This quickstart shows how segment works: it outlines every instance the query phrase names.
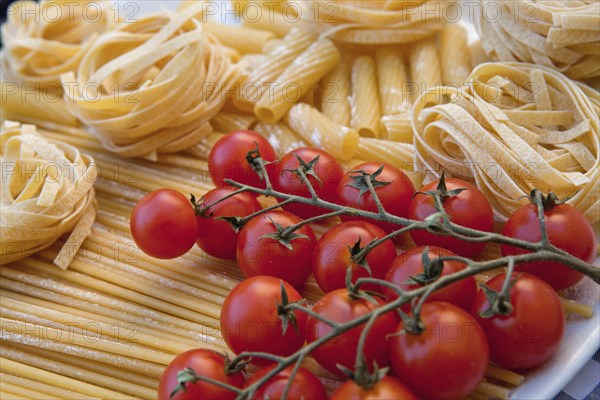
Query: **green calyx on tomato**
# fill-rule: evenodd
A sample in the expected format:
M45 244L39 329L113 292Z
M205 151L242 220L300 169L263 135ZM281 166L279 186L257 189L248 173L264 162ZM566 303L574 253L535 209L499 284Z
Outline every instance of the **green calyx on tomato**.
M246 160L256 174L257 174L261 181L265 178L261 164L259 160L262 160L261 154L260 154L258 142L254 141L255 149L248 151L245 156ZM264 159L262 163L265 163Z
M444 259L439 257L432 260L429 255L429 250L426 246L422 254L421 259L423 266L423 272L417 275L411 276L404 284L417 284L421 286L424 286L437 280L441 275L444 265Z
M383 163L376 171L370 174L362 170L353 170L348 173L351 174L360 174L348 176L352 179L353 183L345 186L353 187L359 190L359 198L370 191L370 188L376 189L376 188L388 185L392 182L378 181L376 178L383 172L384 166Z
M312 176L322 187L323 183L315 170L315 165L319 162L320 156L319 154L307 163L297 154L295 152L294 155L299 164L297 169L285 169L281 172L290 172L300 177L305 176L303 177Z
M363 250L368 246L361 247L361 240L360 236L356 242L355 242L353 246L347 246L348 250L350 253L350 260L356 263L360 267L366 270L372 278L372 271L368 263L367 258L368 252Z
M265 238L269 238L277 241L291 251L293 251L293 248L291 242L296 239L310 239L307 235L295 233L295 229L293 226L285 227L275 221L269 217L271 222L277 231L272 233L265 234L261 236L261 239Z
M510 301L510 293L512 288L520 277L520 274L513 278L511 273L508 273L502 288L500 291L495 291L485 284L481 282L480 286L487 298L490 306L485 310L479 312L479 316L483 318L490 318L496 315L507 316L511 314L513 310L513 307ZM512 272L512 267L509 271Z
M422 192L418 191L413 195L413 199L416 195L421 194L430 196L434 198L439 197L442 203L449 198L459 195L459 194L464 191L469 189L465 188L459 188L448 190L446 185L445 178L445 172L442 172L439 182L435 190Z
M557 195L550 191L546 196L538 189L533 189L529 196L522 196L528 198L531 204L536 204L536 198L539 192L544 211L551 211L554 207L565 203L574 196L574 194L560 200Z
M296 334L299 334L299 330L296 316L293 311L289 307L290 304L304 304L306 301L302 300L294 302L290 302L287 292L283 283L281 280L281 302L277 302L277 313L282 322L282 333L285 335L290 324L291 324Z
M358 358L354 370L352 370L342 365L338 364L337 367L349 379L365 390L370 390L382 379L388 374L390 367L379 368L376 359L373 363L373 372L370 372L365 359L364 355L361 354Z

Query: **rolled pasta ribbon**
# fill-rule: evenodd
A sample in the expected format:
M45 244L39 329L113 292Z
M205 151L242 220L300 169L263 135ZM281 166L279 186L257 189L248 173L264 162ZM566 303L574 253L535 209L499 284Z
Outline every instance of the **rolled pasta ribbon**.
M130 24L123 24L116 30L102 35L86 53L76 73L63 74L61 78L70 110L93 129L107 149L126 157L144 157L156 160L156 153L173 153L186 149L195 144L212 131L209 121L221 108L225 101L225 94L233 85L238 73L238 68L232 66L224 47L210 35L205 33L199 21L193 17L203 10L201 2L179 13L166 15L162 14L150 15Z
M287 125L304 140L314 146L323 148L340 160L347 160L352 158L358 149L359 141L359 136L356 130L340 125L334 122L318 110L304 103L299 103L290 110L286 118Z
M499 219L505 219L526 201L523 197L535 188L556 193L561 198L572 196L567 202L579 209L593 223L600 221L600 136L599 132L600 94L589 87L571 80L555 70L537 65L518 63L487 63L479 66L470 74L463 88L439 87L426 91L414 106L411 121L415 135L415 160L417 167L435 175L442 168L455 176L475 182L491 202Z
M500 61L518 61L536 64L556 69L573 79L584 79L600 76L600 3L595 0L558 0L554 1L528 0L519 0L508 2L497 0L481 0L480 15L476 22L476 26L486 52L494 59Z
M77 69L85 53L96 40L99 34L114 29L118 23L118 15L114 14L111 2L86 0L77 2L44 0L39 3L32 1L21 1L12 3L7 22L1 26L3 47L1 60L3 81L25 86L28 90L38 90L53 91L47 95L61 94L60 74Z
M97 176L97 170L92 158L79 152L75 147L61 142L47 140L36 132L35 125L23 125L10 121L4 121L0 135L0 157L4 178L1 183L0 222L0 264L12 262L26 257L51 245L66 233L71 233L54 260L54 264L63 269L67 268L81 244L89 234L96 215L95 194L93 186Z
M420 0L374 1L343 0L319 1L305 2L303 15L310 15L320 31L334 42L361 46L390 45L413 42L430 36L443 27L446 22L447 8L455 5L453 1Z

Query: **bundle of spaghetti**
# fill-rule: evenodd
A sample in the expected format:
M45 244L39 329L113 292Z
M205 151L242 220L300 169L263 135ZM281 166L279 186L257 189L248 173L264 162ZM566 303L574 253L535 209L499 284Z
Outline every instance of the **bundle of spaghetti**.
M82 153L75 147L59 141L50 141L39 135L33 125L21 125L15 122L5 121L0 132L0 159L2 163L3 177L0 196L0 265L24 258L33 253L48 247L65 234L70 233L68 238L54 259L54 264L64 269L68 267L84 239L88 236L96 214L95 195L93 187L97 174L97 170L92 158Z
M101 33L114 29L118 24L118 16L114 12L110 2L85 0L81 2L71 2L63 0L55 1L44 0L39 3L32 1L24 1L14 2L11 6L6 23L2 25L2 80L20 85L24 84L29 90L52 90L61 94L60 78L60 74L77 69L85 53L93 44Z
M552 1L530 0L518 0L514 2L507 2L495 0L481 0L481 14L478 20L477 28L486 52L495 59L501 61L519 61L532 63L556 69L573 79L582 79L600 76L600 3L595 0L562 0Z
M324 1L318 0L304 3L304 15L309 15L321 32L337 43L364 46L389 45L408 43L431 36L446 24L447 8L456 6L453 1L423 0L365 1L354 0L350 1L343 0Z
M225 100L224 92L232 86L237 76L237 67L232 66L225 48L213 37L205 32L200 22L194 18L202 9L199 3L177 14L158 14L145 17L133 23L121 25L118 29L102 35L87 51L76 73L63 74L61 78L70 110L94 130L106 148L125 157L138 156L156 160L157 153L173 153L186 149L195 144L212 131L209 121L221 108Z
M524 197L534 188L553 192L561 198L572 196L567 202L581 210L592 224L600 220L600 167L600 135L599 130L600 94L587 86L571 80L554 69L524 63L486 63L474 69L463 88L439 87L427 91L415 104L412 115L412 123L415 133L415 160L417 167L434 174L442 168L452 175L475 182L491 202L498 217L504 220L526 201Z

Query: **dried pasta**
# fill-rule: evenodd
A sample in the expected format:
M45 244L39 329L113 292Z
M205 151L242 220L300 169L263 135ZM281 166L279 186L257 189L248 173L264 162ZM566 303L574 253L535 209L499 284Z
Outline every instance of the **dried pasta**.
M268 139L269 143L272 145L278 156L282 156L288 152L296 148L308 146L308 142L297 135L285 124L281 122L273 124L261 122L254 127L255 131L259 133L263 136Z
M493 59L500 61L519 61L532 63L556 69L574 79L582 79L600 76L600 36L597 31L600 24L600 2L593 0L574 1L570 0L542 1L538 0L531 1L521 0L510 2L494 0L481 0L480 14L476 26L486 51Z
M0 265L24 258L33 253L49 246L66 233L70 233L69 238L54 259L55 264L63 269L67 268L84 239L88 235L96 213L95 196L93 186L96 179L97 170L91 157L80 153L75 147L58 141L52 142L37 134L34 126L7 121L3 124L0 136L0 157L3 167L3 176L0 207L2 217L0 221Z
M204 30L194 16L203 7L200 3L180 13L169 16L155 15L144 17L133 23L124 25L100 37L87 52L75 73L63 74L61 78L70 110L81 120L94 129L106 148L123 156L155 158L157 153L171 153L183 150L197 143L213 129L208 122L219 110L225 101L222 93L232 86L238 70L232 67L223 46Z
M440 65L435 38L428 38L413 45L410 51L409 60L411 75L411 79L413 86L410 91L413 96L413 101L416 101L416 98L428 89L441 84L442 80L441 75Z
M449 24L440 31L440 57L442 77L442 81L444 85L461 86L471 71L470 52L468 45L466 29L458 24Z
M341 125L346 126L350 126L351 114L350 97L351 87L350 68L348 63L344 62L340 62L337 67L321 80L321 111L329 118L333 121Z
M381 108L379 98L376 67L374 59L368 56L363 56L356 59L353 64L351 76L352 84L351 107L351 127L357 130L360 135L366 137L380 137L380 132L379 127L381 115Z
M385 47L376 52L375 56L377 68L377 72L379 95L381 103L381 111L383 115L392 115L401 113L405 113L409 110L408 97L406 91L408 81L408 74L401 53L398 49L390 47Z
M523 197L535 187L554 192L560 197L573 196L568 202L579 209L593 223L600 221L600 167L600 137L598 123L600 112L600 94L587 86L579 84L550 68L520 63L488 63L475 68L463 89L439 87L426 92L415 105L411 119L415 134L415 149L417 166L435 175L441 166L455 176L474 181L490 200L499 219L506 219L525 201Z

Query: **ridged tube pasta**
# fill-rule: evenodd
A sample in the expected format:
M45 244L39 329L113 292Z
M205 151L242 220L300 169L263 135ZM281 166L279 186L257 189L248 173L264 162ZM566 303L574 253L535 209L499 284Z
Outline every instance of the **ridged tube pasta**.
M459 24L450 24L440 31L440 56L443 85L459 86L463 84L466 78L471 73L470 52L467 40L467 31Z
M241 101L236 106L243 109L252 110L254 103L258 102L266 90L268 89L267 84L274 82L281 73L306 49L314 42L316 35L310 31L295 29L286 35L281 43L273 48L259 65L249 73L241 91Z
M29 89L61 91L60 74L77 69L84 54L95 41L101 33L114 29L118 22L110 2L85 0L77 2L43 0L39 3L28 1L13 2L7 15L7 22L2 25L2 38L3 46L1 54L2 80L17 84L25 84ZM90 20L98 22L90 24Z
M224 46L230 47L236 50L241 54L250 54L261 53L264 45L275 36L273 33L265 30L242 26L234 26L211 22L202 23L205 32L214 35L219 42Z
M381 127L384 132L385 138L392 141L412 144L413 140L413 132L410 117L408 113L401 113L403 114L386 115L381 118Z
M61 78L70 110L95 131L107 149L126 157L144 157L155 160L157 153L174 153L188 148L197 143L212 130L208 122L221 108L225 100L223 93L232 86L237 74L237 69L232 67L224 47L209 35L205 34L201 24L194 17L203 5L199 3L180 13L169 15L158 14L145 17L131 24L125 24L99 38L85 55L76 73L64 74Z
M518 61L532 63L556 69L573 79L586 79L600 76L600 3L595 0L571 0L539 1L517 0L509 2L494 0L481 0L480 15L475 23L484 48L492 59L500 61Z
M411 75L411 80L414 86L412 91L413 95L413 99L415 99L426 90L435 86L440 85L442 81L440 63L435 42L435 38L429 38L412 45L409 56L409 60Z
M327 39L320 39L312 44L287 67L276 80L272 88L263 94L254 108L254 114L262 121L275 123L284 116L297 101L316 83L340 62L340 54L335 45Z
M351 127L357 130L360 136L369 137L380 137L380 132L379 127L381 115L381 110L378 89L376 68L374 59L369 56L363 56L356 59L352 66L351 78L352 84L351 107Z
M333 121L341 125L346 126L350 125L351 116L350 95L351 91L350 68L349 64L345 62L340 62L337 67L324 77L321 83L321 111Z
M600 135L599 131L600 95L597 91L571 80L555 70L537 65L518 63L485 63L474 69L463 88L440 87L427 91L414 106L411 119L415 134L416 165L434 175L442 167L450 174L475 182L492 204L498 217L504 220L527 200L523 198L534 188L551 191L561 198L573 195L567 202L579 209L593 223L600 221Z
M297 135L283 122L279 122L274 124L261 122L254 127L254 130L266 138L273 147L277 154L280 157L290 151L301 147L305 147L309 145L307 141Z
M249 129L256 121L255 117L251 115L244 115L240 114L228 113L221 112L214 117L210 122L213 128L218 132L223 132L227 133L238 130L245 130Z
M353 157L358 148L359 140L359 136L356 130L339 125L334 122L316 109L306 104L301 103L292 107L286 118L287 125L306 141L314 146L322 148L341 160L347 160Z
M40 136L32 125L21 125L15 122L5 121L0 132L0 158L2 162L3 174L0 208L2 217L0 221L0 265L24 258L51 245L66 233L71 233L54 260L54 264L65 270L68 267L84 239L88 236L96 214L95 193L93 187L97 174L97 170L92 158L79 152L75 147L61 142L52 142Z
M377 67L377 74L379 89L379 96L381 103L381 110L383 115L389 115L406 112L409 107L408 102L408 97L405 90L408 82L408 74L400 51L395 48L388 47L380 49L376 52L375 56Z

